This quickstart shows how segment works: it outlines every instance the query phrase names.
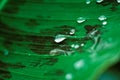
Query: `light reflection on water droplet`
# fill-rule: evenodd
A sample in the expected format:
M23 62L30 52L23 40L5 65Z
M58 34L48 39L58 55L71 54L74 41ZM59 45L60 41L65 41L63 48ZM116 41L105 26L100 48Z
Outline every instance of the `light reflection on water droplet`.
M102 24L103 25L107 25L107 21L103 21Z
M83 48L84 44L84 43L82 43L81 45Z
M79 44L72 44L71 47L77 49L80 47Z
M83 17L79 17L78 19L77 17L77 23L82 23L86 21L87 20Z
M72 80L73 77L71 73L67 73L65 76L66 80Z
M70 35L76 34L75 33L75 29L71 29L70 31Z
M102 21L107 19L108 18L104 15L102 15L97 18L101 21Z
M76 68L77 70L81 68L85 65L84 60L80 60L74 63L75 70Z
M96 0L97 3L99 3L103 2L103 0Z
M86 4L90 4L91 2L91 0L86 0Z
M65 40L67 37L66 35L59 34L58 36L57 34L54 41L57 43L59 43Z

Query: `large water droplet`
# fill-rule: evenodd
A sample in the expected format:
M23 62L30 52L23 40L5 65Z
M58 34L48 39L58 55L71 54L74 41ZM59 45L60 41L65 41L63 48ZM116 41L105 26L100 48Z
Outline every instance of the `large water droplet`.
M66 80L72 80L72 74L71 73L67 73L65 76Z
M105 17L107 16L102 15L97 18L101 21L108 19Z
M50 51L50 56L61 55L67 54L66 53L64 50L60 49L54 49Z
M71 29L70 31L70 35L76 34L75 33L75 29Z
M117 0L118 3L120 3L120 0Z
M78 19L77 17L77 21L78 23L82 23L87 20L83 17L79 17Z
M91 2L91 0L86 0L86 4L90 4Z
M57 43L59 43L65 40L67 37L66 35L59 34L58 36L57 34L54 41Z
M84 65L84 60L80 60L74 63L74 65L75 69L79 69L83 67Z
M96 0L97 3L101 3L103 0Z

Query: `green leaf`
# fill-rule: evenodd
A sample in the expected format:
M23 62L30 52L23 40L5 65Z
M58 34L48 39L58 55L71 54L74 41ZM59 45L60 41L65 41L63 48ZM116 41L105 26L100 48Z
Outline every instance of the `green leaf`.
M1 11L0 14L1 15L0 20L0 59L0 80L99 80L100 76L110 67L118 62L120 58L120 39L119 35L120 27L119 21L120 22L119 16L120 11L120 7L116 0L105 0L101 3L97 3L92 0L90 4L85 4L87 3L83 0L27 0L8 0L6 5L2 9L3 2L0 7ZM55 43L55 39L57 35L63 35L65 38L59 43ZM107 18L102 21L97 18L103 15ZM73 33L71 35L70 33L73 29ZM82 20L81 22L77 20Z

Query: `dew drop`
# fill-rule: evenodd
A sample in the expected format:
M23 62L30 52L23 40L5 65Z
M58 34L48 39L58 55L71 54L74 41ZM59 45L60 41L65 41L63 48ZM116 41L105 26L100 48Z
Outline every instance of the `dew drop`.
M70 31L70 35L76 34L75 33L75 29L71 29Z
M90 4L92 2L90 0L86 0L86 4Z
M80 47L78 44L72 44L71 47L77 49Z
M84 65L84 60L80 60L74 63L74 65L75 69L79 69L83 67Z
M107 16L102 15L97 18L101 21L108 19L105 17Z
M82 43L81 45L83 48L84 44L84 43Z
M77 23L82 23L86 21L87 20L83 17L79 17L78 19L77 17Z
M120 0L117 0L118 3L120 3Z
M67 73L65 76L66 80L72 80L72 74L71 73Z
M99 3L103 2L103 0L96 0L97 3Z
M59 43L65 40L67 37L68 36L64 35L59 34L58 36L57 34L54 41L57 43Z
M102 25L106 25L107 23L107 21L103 21L102 24Z
M50 56L53 56L62 54L66 54L66 52L64 50L60 49L54 49L50 51Z

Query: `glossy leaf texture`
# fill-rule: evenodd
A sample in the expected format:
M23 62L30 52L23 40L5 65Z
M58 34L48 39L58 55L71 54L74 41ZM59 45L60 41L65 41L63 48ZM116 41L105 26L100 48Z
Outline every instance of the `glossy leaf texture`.
M99 80L100 75L104 72L110 67L119 61L120 57L120 39L119 35L120 29L120 7L116 0L104 0L100 4L92 0L90 4L86 4L86 0L16 0L8 0L6 4L5 3L0 12L0 70L0 80Z

